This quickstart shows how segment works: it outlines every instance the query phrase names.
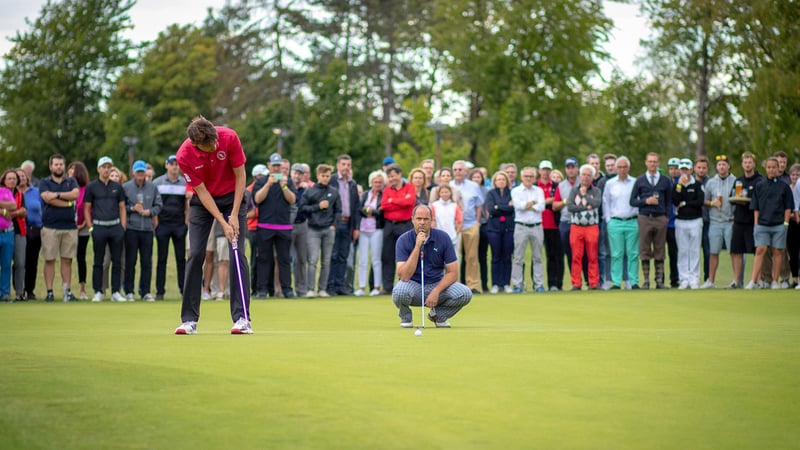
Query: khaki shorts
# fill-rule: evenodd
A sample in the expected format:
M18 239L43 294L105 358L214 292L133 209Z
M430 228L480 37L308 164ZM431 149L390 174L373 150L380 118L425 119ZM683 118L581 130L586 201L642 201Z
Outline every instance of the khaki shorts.
M213 252L215 255L215 263L222 261L229 261L230 257L229 252L229 247L227 239L224 236L220 237L216 237L210 236L207 242L206 251L209 252Z
M45 261L51 261L55 260L59 257L69 259L75 259L77 254L78 233L77 229L66 230L46 228L41 228L41 233L42 251Z

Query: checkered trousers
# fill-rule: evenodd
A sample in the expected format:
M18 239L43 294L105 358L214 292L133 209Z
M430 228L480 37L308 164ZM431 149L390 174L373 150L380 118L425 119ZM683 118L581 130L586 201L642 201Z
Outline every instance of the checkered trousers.
M439 302L435 309L438 321L443 321L452 317L472 300L472 291L462 283L456 282L440 293ZM399 310L399 316L402 322L412 322L412 313L410 306L420 307L421 303L421 284L411 280L407 281L397 281L392 292L392 301ZM425 292L426 298L438 283L425 283Z

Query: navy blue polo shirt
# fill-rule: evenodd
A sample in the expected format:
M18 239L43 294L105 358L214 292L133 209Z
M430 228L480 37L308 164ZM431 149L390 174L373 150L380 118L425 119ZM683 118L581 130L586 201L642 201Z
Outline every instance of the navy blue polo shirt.
M790 187L778 178L764 178L755 187L754 193L750 205L750 211L759 210L759 216L758 225L767 226L778 226L783 224L786 210L792 210L794 207L793 195Z
M64 230L77 229L75 207L59 207L50 205L42 200L42 226L46 228ZM48 192L68 192L79 188L77 181L73 178L69 177L63 177L60 183L52 179L52 177L48 177L39 181L39 189L41 193Z
M443 277L446 265L457 261L456 254L451 239L447 233L439 229L431 228L429 236L422 248L425 271L425 283L438 283ZM416 244L416 232L413 228L400 236L396 242L396 258L398 262L407 261ZM419 264L411 278L414 282L421 283L420 265Z

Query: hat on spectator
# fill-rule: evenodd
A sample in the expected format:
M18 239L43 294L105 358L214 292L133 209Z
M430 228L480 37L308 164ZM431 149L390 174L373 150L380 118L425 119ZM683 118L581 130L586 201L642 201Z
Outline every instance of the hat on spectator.
M390 156L384 157L382 165L386 165L393 164L396 162L394 158Z
M565 163L565 167L572 166L578 166L578 162L577 159L573 157L570 157L566 159Z
M539 165L539 169L547 169L552 170L553 168L551 161L547 160L542 160Z
M141 160L136 160L133 164L132 168L133 172L142 172L146 171L147 167L145 162Z
M263 164L256 164L252 169L251 174L253 177L263 175L268 172L268 171L267 167Z
M281 155L277 153L273 153L270 157L269 160L269 164L272 165L278 165L282 164L283 159Z
M176 155L172 154L167 157L165 163L167 164L171 164L177 162L177 160Z
M297 171L302 173L306 173L306 171L305 166L301 163L296 163L292 165L291 170L293 171Z
M670 158L667 163L668 166L679 166L680 162L680 159L678 158L672 157L674 158Z
M692 169L693 165L693 164L691 160L692 159L684 158L680 160L678 165L679 169Z
M98 168L106 164L113 165L113 161L110 157L106 156L102 156L98 161L97 166Z

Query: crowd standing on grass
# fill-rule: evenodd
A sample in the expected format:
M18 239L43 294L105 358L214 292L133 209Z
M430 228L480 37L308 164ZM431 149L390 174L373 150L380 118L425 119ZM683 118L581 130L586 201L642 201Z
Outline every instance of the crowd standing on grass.
M152 165L136 160L130 168L117 168L109 156L100 157L93 175L80 160L68 163L60 154L49 157L48 174L37 179L31 160L4 172L0 180L0 298L4 301L35 300L40 259L43 265L44 299L107 301L163 300L170 292L183 296L182 328L187 334L196 331L200 300L230 299L237 332L249 333L249 299L389 295L396 289L403 261L418 248L412 239L400 250L398 239L415 229L413 213L430 214L430 225L453 249L454 258L444 258L442 269L455 267L458 281L472 294L560 292L566 269L572 290L621 289L800 288L800 163L787 167L787 154L778 152L759 165L753 153L743 152L740 169L732 167L727 154L708 159L667 158L663 169L659 153L649 153L643 162L612 154L588 156L584 164L569 156L558 169L552 160L530 161L519 169L515 163L502 163L494 173L462 159L442 168L427 159L418 167L403 167L388 156L380 167L358 169L370 173L363 186L352 176L357 162L344 153L332 164L292 163L275 152L267 165L253 165L246 187L245 155L234 131L199 118L189 126L187 139L177 153L164 159L165 174L154 178ZM229 241L238 240L245 301L242 305ZM722 250L728 250L734 278L727 283L718 279ZM404 324L409 322L407 303L416 299L406 295L394 298ZM89 289L86 250L90 240L95 250ZM75 294L71 285L73 260L77 260L79 288ZM157 244L155 288L152 284L154 239ZM251 245L249 264L244 252L245 236ZM746 254L753 255L751 271L745 271ZM167 279L168 267L174 264L176 280ZM63 289L55 289L57 265ZM171 244L175 261L167 260ZM228 177L212 170L230 171Z

